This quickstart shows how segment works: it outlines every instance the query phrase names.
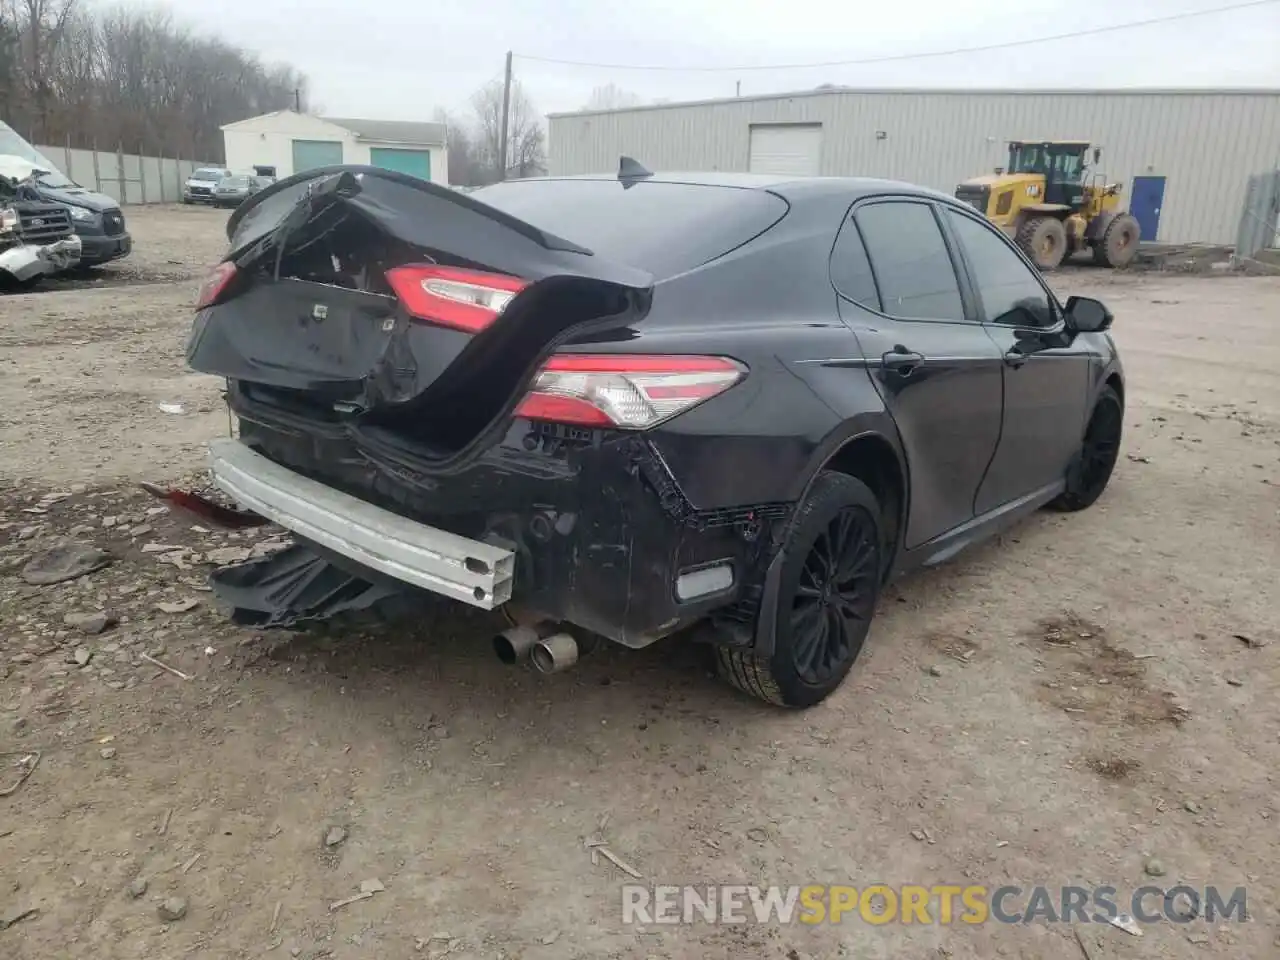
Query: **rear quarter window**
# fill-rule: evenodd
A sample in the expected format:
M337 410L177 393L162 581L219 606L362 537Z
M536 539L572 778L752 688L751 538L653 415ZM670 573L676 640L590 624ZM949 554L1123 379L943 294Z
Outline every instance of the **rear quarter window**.
M786 213L789 205L780 197L764 190L710 185L644 181L624 185L615 179L516 180L473 191L472 198L588 249L603 258L644 270L660 279L684 272L725 254L775 225Z

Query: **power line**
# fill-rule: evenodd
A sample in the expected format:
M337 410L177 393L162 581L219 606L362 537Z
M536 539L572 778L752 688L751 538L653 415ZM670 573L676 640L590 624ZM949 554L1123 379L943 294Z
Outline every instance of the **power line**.
M725 72L770 71L868 65L985 52L1090 36L1145 27L1272 4L1280 0L1247 0L1247 1L1219 7L1170 15L1053 35L936 51L892 55L858 59L770 65L702 66L639 65L580 61L516 53L518 59L559 65L612 70L718 73Z

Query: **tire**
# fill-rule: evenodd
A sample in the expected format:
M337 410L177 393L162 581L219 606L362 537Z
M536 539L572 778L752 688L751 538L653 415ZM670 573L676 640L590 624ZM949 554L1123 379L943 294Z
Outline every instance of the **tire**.
M861 481L843 474L826 471L819 473L794 518L783 547L786 552L779 583L774 651L770 657L760 657L749 648L716 646L717 670L723 679L744 692L775 705L803 709L821 702L841 684L859 655L870 627L880 589L884 538L880 525L881 509L872 491ZM846 531L848 551L834 550L843 555L846 579L840 581L826 575L823 553L839 540L840 533Z
M1054 217L1038 216L1027 219L1017 231L1016 243L1040 270L1052 270L1060 265L1067 253L1067 235L1063 223Z
M1093 245L1093 260L1099 265L1115 268L1127 267L1133 260L1138 252L1140 240L1140 226L1135 218L1128 214L1119 214L1107 224L1102 236Z
M1123 430L1123 406L1119 396L1111 386L1104 386L1096 402L1083 438L1080 451L1068 471L1065 491L1050 504L1051 508L1071 512L1086 509L1098 499L1107 487L1117 459Z

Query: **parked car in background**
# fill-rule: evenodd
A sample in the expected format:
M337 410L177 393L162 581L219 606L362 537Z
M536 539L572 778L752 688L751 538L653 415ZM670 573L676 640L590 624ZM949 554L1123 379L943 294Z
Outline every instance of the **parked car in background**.
M577 660L576 630L639 648L682 630L713 645L725 680L770 703L804 708L837 688L862 650L883 584L911 569L939 564L1044 505L1080 511L1102 495L1118 456L1125 386L1107 308L1078 296L1062 303L1018 247L971 207L934 191L876 179L774 177L712 173L657 176L624 159L626 175L518 180L466 194L374 167L329 168L290 177L253 197L228 219L229 253L202 288L187 357L194 370L226 378L239 435L210 446L214 482L244 506L295 532L296 547L214 584L225 601L256 613L321 615L361 593L338 586L346 570L377 591L396 581L486 609L505 605L517 625L494 640L499 657L554 672ZM336 570L320 596L313 574Z
M218 207L230 207L237 206L255 193L274 182L273 178L251 175L234 175L225 178L218 183L214 190L213 204Z
M218 184L224 179L233 175L229 169L217 167L205 167L194 170L190 177L185 181L183 191L183 204L190 204L199 202L214 203L214 192Z
M32 163L37 170L30 185L31 191L45 202L64 206L68 212L74 234L80 238L81 249L78 261L79 266L93 266L124 257L131 253L132 243L120 205L116 200L105 194L89 190L66 177L53 163L7 125L0 122L0 154L19 157Z

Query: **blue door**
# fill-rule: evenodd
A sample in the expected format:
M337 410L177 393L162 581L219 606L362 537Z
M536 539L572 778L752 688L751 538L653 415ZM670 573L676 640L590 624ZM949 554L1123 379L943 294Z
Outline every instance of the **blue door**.
M1159 221L1165 188L1166 178L1162 176L1140 176L1134 178L1129 208L1130 214L1138 221L1140 228L1140 240L1145 241L1155 241L1158 236Z
M292 143L293 174L316 168L343 164L343 145L341 141L300 140L295 138Z
M430 159L430 151L390 148L371 148L371 165L411 175L427 181L431 180Z

